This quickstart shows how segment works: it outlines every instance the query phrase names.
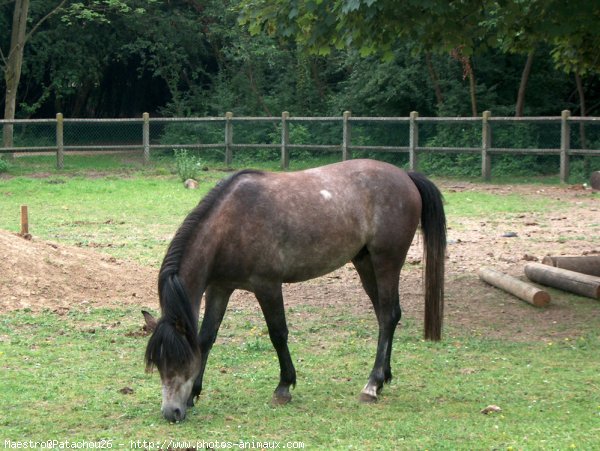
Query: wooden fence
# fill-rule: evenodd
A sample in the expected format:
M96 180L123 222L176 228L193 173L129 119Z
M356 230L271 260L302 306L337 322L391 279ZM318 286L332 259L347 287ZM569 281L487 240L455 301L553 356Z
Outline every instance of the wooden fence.
M488 110L480 117L420 117L417 112L412 112L409 117L354 117L347 111L340 117L293 117L284 111L280 117L235 117L231 112L222 117L172 118L150 118L146 112L142 118L124 119L84 119L64 118L59 112L54 119L22 120L0 120L2 127L45 125L47 136L52 131L54 137L46 136L46 145L16 145L0 147L0 153L56 152L57 168L63 168L65 152L106 150L121 151L141 150L144 161L149 162L151 150L177 148L214 149L224 150L224 159L227 166L231 165L234 150L253 148L280 150L282 170L289 169L290 151L296 149L307 149L326 152L340 152L342 160L351 159L354 151L408 153L410 170L419 170L419 156L425 153L462 153L481 154L481 174L484 181L491 178L492 155L503 154L560 155L560 180L568 182L570 157L575 155L600 156L600 149L586 149L585 143L576 148L571 148L571 127L575 124L589 124L600 125L600 117L573 117L566 109L560 116L538 117L494 117ZM492 139L495 125L506 124L551 124L560 129L559 139L547 148L511 147L495 147ZM151 141L151 126L174 123L220 123L222 128L222 141L214 143L199 142L199 137L176 144ZM71 127L79 124L125 124L136 128L134 143L105 144L101 142L71 143L65 137L65 127ZM480 129L478 136L481 141L472 147L419 145L420 127L434 124L469 124ZM358 124L403 124L408 127L408 145L361 145L352 143L352 129ZM290 124L303 122L334 123L341 124L341 136L338 144L295 144L290 141ZM245 143L234 142L234 124L270 122L280 129L281 142Z

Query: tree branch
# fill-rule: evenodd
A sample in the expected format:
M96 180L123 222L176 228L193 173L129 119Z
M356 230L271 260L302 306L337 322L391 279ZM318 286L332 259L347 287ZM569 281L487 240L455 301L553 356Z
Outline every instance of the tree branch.
M38 21L26 35L25 38L24 42L27 42L29 39L33 34L39 27L42 24L48 19L62 8L62 6L69 0L61 0L61 1L57 6Z
M1 48L0 49L0 62L2 63L1 65L2 67L6 67L7 65L7 59L4 54Z

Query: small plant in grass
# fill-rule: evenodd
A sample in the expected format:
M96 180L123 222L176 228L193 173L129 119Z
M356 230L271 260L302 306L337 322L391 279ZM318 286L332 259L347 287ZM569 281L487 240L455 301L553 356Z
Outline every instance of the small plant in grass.
M0 156L0 173L3 173L8 171L8 163L4 158Z
M183 182L184 181L190 179L197 179L200 171L201 171L204 165L203 160L199 157L190 153L187 149L174 149L177 172Z

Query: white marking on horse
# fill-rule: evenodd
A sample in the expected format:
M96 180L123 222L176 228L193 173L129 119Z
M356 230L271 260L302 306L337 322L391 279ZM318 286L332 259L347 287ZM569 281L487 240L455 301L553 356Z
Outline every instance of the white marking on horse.
M322 190L321 189L320 194L325 200L329 200L333 197L332 193L327 190Z
M370 385L370 382L368 382L363 389L362 392L363 393L372 397L376 399L377 397L377 390L376 386L372 385Z

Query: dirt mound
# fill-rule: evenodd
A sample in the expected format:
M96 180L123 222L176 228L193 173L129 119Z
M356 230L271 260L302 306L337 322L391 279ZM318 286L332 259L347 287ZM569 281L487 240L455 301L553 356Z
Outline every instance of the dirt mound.
M2 254L0 261L0 311L6 311L26 308L36 311L47 309L54 311L67 310L72 308L109 306L126 304L149 305L157 305L156 284L157 274L155 270L136 265L129 262L119 261L112 257L84 249L43 241L38 239L26 240L15 234L0 230L0 247Z

